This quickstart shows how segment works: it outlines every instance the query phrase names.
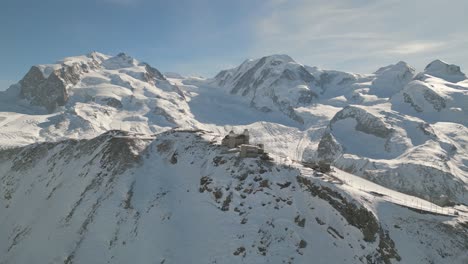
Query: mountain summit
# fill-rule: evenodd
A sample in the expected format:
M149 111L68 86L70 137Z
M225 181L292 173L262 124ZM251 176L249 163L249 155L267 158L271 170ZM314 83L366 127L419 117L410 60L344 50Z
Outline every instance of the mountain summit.
M462 72L459 66L453 64L449 64L443 61L439 60L435 60L429 64L425 67L424 73L429 75L443 79L447 81L455 83L467 79L466 75Z
M418 75L405 61L386 66L373 73L350 73L302 65L286 55L274 55L246 61L237 67L222 71L213 78L185 77L175 73L163 74L156 68L124 53L112 56L95 52L85 55L65 58L54 64L34 65L22 79L0 95L0 263L227 263L326 263L467 263L468 244L468 83L458 67L436 60ZM225 146L223 138L246 130L248 134L233 138L235 145Z
M318 97L315 91L316 82L315 78L308 72L304 66L296 62L290 57L286 55L271 55L255 60L247 60L238 67L228 70L221 71L214 78L214 83L224 89L228 90L231 94L243 96L250 102L251 106L265 112L269 112L276 108L301 124L305 121L294 111L293 107L300 105L306 105L311 103L314 97Z
M54 111L57 107L65 105L70 100L74 102L83 100L76 96L71 99L74 94L79 94L84 88L95 95L101 93L103 89L99 88L111 89L116 87L115 91L109 94L109 97L103 98L102 96L99 98L115 103L121 99L122 90L115 86L122 86L133 91L143 85L176 91L181 96L184 96L176 87L172 86L158 70L145 63L141 63L124 53L121 53L115 56L109 56L96 52L83 56L69 57L59 61L55 64L33 66L19 83L19 87L14 88L20 90L19 96L27 100L33 105L44 107L50 112ZM96 91L91 92L91 88Z

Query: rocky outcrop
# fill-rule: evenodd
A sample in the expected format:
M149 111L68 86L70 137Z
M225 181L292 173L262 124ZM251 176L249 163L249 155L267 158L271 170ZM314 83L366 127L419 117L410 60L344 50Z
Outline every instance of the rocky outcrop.
M146 82L155 84L155 80L166 80L166 79L162 73L155 68L146 63L141 63L145 68L146 69L146 73L144 75Z
M357 228L362 232L364 241L369 242L374 242L378 237L379 241L379 245L375 253L369 254L366 258L368 263L381 263L390 264L392 259L399 261L402 259L398 252L395 243L389 235L388 231L384 230L382 226L379 225L378 221L372 212L362 206L358 206L339 193L330 188L323 186L314 185L314 183L305 177L298 176L297 180L301 187L310 192L313 196L317 196L324 200L328 201L346 220L351 225ZM339 236L334 228L328 228L332 230Z
M121 109L123 106L120 100L117 100L119 99L108 97L110 98L103 98L102 101L106 103L106 105L113 107L117 109Z
M31 105L43 107L50 113L60 106L64 106L69 101L74 102L92 99L101 97L105 100L92 100L96 102L102 102L108 105L119 109L123 107L122 94L118 86L130 89L130 93L134 93L136 88L148 85L169 92L174 92L178 94L179 99L184 100L185 96L182 90L177 86L170 83L160 71L146 63L141 63L124 53L121 53L113 57L95 52L83 56L69 57L54 64L41 65L33 66L19 83L19 97L28 100ZM116 88L113 93L116 97L107 93L105 84L108 83L109 87ZM77 84L81 89L78 93L72 92L72 90ZM71 100L69 97L76 94Z
M466 195L467 191L462 180L451 172L449 168L438 167L425 163L420 156L414 154L418 149L408 151L410 156L405 160L396 162L389 164L384 161L372 160L366 158L350 157L342 156L333 164L349 173L357 175L387 188L406 194L424 199L438 205L443 206L451 205L461 203L466 204ZM441 161L447 157L440 157ZM426 148L425 151L430 151Z
M115 56L103 61L101 65L106 69L111 70L115 70L136 66L138 65L138 61L136 60L132 57L124 53L119 53L119 54Z
M142 262L199 263L307 263L317 257L319 263L405 263L417 260L439 263L455 263L466 255L466 232L455 223L460 219L444 217L420 214L384 200L372 199L371 194L331 183L309 174L298 165L252 159L241 159L212 142L212 132L171 130L150 137L115 130L90 140L69 140L53 143L41 143L19 148L0 150L0 182L0 217L2 224L0 231L0 263L29 263L32 258L39 263L59 262L68 263L126 263L137 255ZM42 250L36 250L45 238L51 238Z
M286 101L281 101L281 99L277 97L279 96L274 95L272 98L274 105L276 105L280 111L284 113L286 115L293 120L294 120L301 124L304 124L304 120L299 116L291 105ZM268 109L267 107L263 106L263 109ZM253 101L251 105L255 105ZM264 111L267 112L269 111Z
M172 125L175 125L176 123L176 121L163 107L155 106L153 113L159 116L161 116L168 122Z
M71 65L62 65L62 67L52 72L48 77L44 77L43 73L38 66L33 66L23 79L19 82L21 86L20 97L29 100L33 106L34 105L45 107L50 112L54 111L56 107L65 105L68 99L68 94L67 90L68 86L76 84L79 80L82 73L90 70L89 66L85 64L73 64Z
M67 58L52 65L37 65L32 67L19 83L20 87L20 98L29 100L32 105L41 106L46 108L48 112L53 112L57 107L65 105L69 98L69 93L68 89L72 86L76 85L80 80L83 74L93 71L99 68L101 63L106 57L98 52L93 52L85 56Z
M352 106L348 106L341 110L334 116L330 122L330 127L333 131L334 124L339 121L344 119L351 118L355 120L356 124L355 129L362 132L382 138L387 138L392 134L393 130L387 127L383 121L377 117L363 109L356 107Z
M317 151L317 156L319 160L319 161L323 161L329 164L333 162L342 152L343 151L341 146L340 145L332 135L328 132L326 132L322 137L319 143Z
M419 81L412 81L402 92L403 101L408 104L417 112L431 112L435 111L439 112L445 108L446 108L446 100L443 96L438 93L430 86L423 82Z

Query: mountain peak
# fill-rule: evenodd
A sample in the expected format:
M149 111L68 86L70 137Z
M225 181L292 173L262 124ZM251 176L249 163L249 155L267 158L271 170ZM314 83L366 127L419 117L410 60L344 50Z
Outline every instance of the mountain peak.
M103 61L102 64L106 69L112 70L137 66L139 64L137 60L130 56L125 53L121 52L115 56L107 59L108 60Z
M247 70L255 66L255 65L259 66L260 64L266 67L273 68L281 68L285 65L289 63L292 63L297 64L297 62L289 56L285 54L271 54L273 55L264 56L260 58L256 59L248 59L246 60L241 64L237 67L238 70L243 71Z
M395 64L393 64L383 67L379 68L375 73L376 74L380 74L391 71L394 72L404 72L408 71L413 72L415 71L413 67L412 67L407 63L403 61L400 61Z
M67 57L54 64L39 65L33 66L30 70L19 82L19 98L28 100L30 105L45 107L51 113L60 106L65 106L70 100L72 105L77 102L93 100L95 102L103 102L108 106L122 107L121 98L129 95L128 89L131 95L138 88L152 89L154 93L173 92L177 93L177 98L183 98L184 94L181 90L169 83L160 71L146 63L141 63L132 57L124 53L120 53L115 56L110 56L94 51L84 55ZM71 92L79 82L79 88L87 88L88 92ZM128 92L122 92L123 88Z
M290 56L282 54L274 54L254 60L246 60L238 67L228 70L222 71L215 76L214 80L215 84L229 91L230 94L237 94L247 99L252 107L259 109L263 112L270 112L274 110L279 110L294 120L300 123L304 122L293 109L293 106L310 104L317 95L313 90L316 85L316 81L313 75L302 65L294 61Z
M439 59L437 59L433 61L426 66L425 69L426 70L433 68L440 67L446 67L450 66L450 64L446 62Z
M111 57L109 56L104 54L96 51L93 51L89 53L85 56L87 57L98 61L103 61Z
M296 61L289 56L290 55L282 54L272 54L274 55L265 56L266 59L270 61L279 61L287 63L291 62L295 62Z
M429 75L443 79L450 82L455 82L455 83L466 79L467 78L465 74L463 73L458 65L450 64L446 62L439 59L436 59L427 65L424 70L424 73Z

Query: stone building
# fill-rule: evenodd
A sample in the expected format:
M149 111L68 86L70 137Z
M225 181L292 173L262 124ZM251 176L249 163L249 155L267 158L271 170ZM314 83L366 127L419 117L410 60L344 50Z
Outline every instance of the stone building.
M242 134L237 134L232 131L222 139L222 145L228 147L232 152L233 148L235 152L239 152L239 156L242 158L247 158L252 157L250 158L258 157L263 155L267 157L268 156L264 151L264 144L251 145L250 140L249 133L247 129L245 129Z
M249 133L247 129L246 128L242 134L236 134L232 131L230 131L228 135L225 136L222 140L222 145L227 147L230 148L235 148L243 144L249 144Z
M263 144L253 145L244 144L240 145L240 152L239 156L242 158L244 158L253 157L251 158L257 157L263 154L264 154L264 148Z

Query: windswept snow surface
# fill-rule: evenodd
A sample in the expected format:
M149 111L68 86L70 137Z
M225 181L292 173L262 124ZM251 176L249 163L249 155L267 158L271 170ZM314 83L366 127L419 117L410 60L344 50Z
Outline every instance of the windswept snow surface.
M23 79L0 94L0 175L2 195L0 199L0 263L60 262L71 263L128 263L138 257L137 262L178 263L184 262L207 263L306 263L312 259L318 263L427 263L465 263L467 247L466 218L468 200L468 81L460 67L436 60L420 73L403 61L383 67L371 74L360 74L321 69L300 64L287 55L274 55L246 61L236 68L224 70L212 78L186 77L173 73L162 74L159 70L124 53L112 56L94 52L86 55L66 58L54 64L33 66ZM222 137L231 130L238 132L249 129L252 143L261 143L274 159L272 163L251 159L241 160L219 147ZM304 167L301 163L314 167L318 164L331 164L335 171L330 174L322 174ZM363 240L369 231L359 223L372 223L375 216L374 241ZM350 217L342 208L353 208ZM222 210L225 203L229 203L228 210Z

